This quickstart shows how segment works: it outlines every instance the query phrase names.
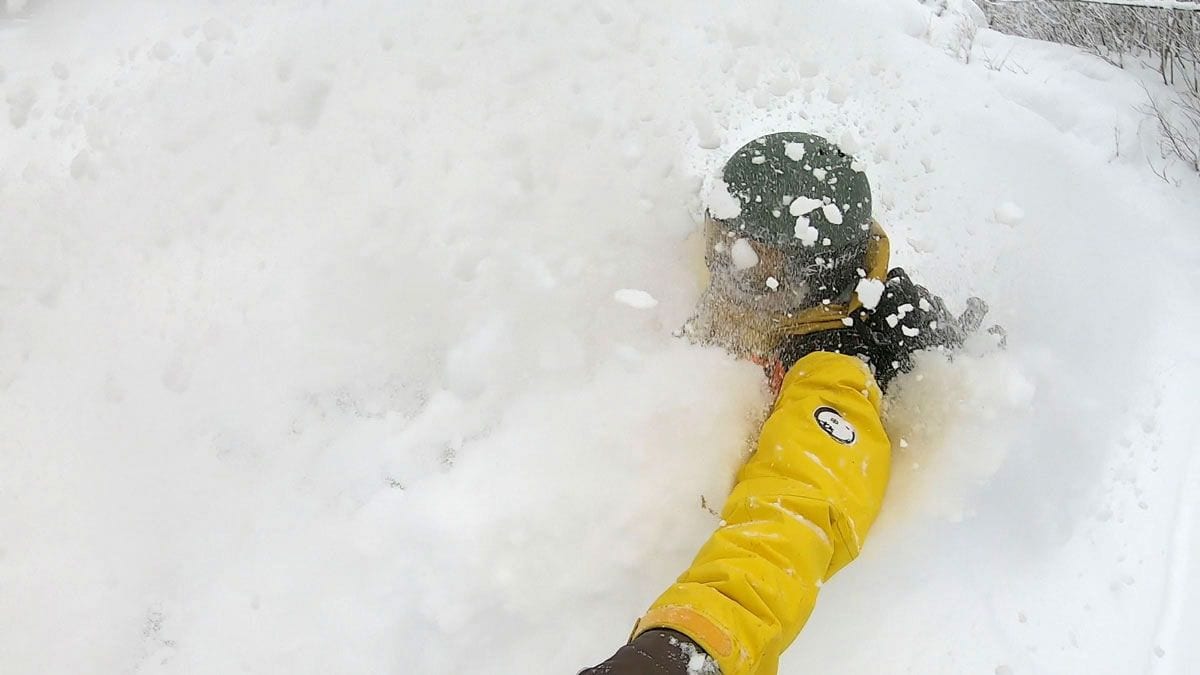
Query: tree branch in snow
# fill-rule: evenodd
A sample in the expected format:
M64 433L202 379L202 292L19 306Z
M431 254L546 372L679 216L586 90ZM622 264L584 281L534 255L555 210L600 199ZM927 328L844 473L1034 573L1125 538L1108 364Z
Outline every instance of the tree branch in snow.
M1179 94L1166 100L1157 99L1147 91L1148 104L1144 110L1157 123L1160 133L1160 148L1164 159L1176 158L1200 172L1200 2L1177 0L983 0L983 7L993 28L1012 34L1076 46L1123 68L1130 58L1158 71L1164 84L1172 87ZM994 69L1003 69L1003 60Z

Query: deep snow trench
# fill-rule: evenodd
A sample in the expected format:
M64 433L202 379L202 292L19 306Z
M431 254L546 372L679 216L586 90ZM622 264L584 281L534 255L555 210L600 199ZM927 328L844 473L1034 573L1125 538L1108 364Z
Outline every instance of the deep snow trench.
M1154 129L1136 109L1145 96L1136 77L1074 50L980 31L957 0L939 14L913 0L492 2L488 3L12 1L0 24L0 666L4 674L567 674L606 657L716 524L706 505L720 504L769 400L757 367L671 337L699 296L698 197L726 154L761 133L792 128L831 136L865 162L898 263L960 310L970 294L985 297L1010 336L1004 353L970 348L952 363L927 358L892 393L887 419L898 453L886 508L861 558L827 585L812 620L783 661L782 674L1193 673L1200 660L1200 468L1196 404L1200 180L1178 171L1175 185L1157 178Z

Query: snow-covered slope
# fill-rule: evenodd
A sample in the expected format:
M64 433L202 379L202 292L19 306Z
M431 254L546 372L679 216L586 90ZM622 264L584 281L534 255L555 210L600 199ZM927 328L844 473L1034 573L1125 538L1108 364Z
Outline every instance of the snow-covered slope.
M699 295L696 219L705 180L733 148L761 133L786 128L830 134L867 163L898 262L960 309L967 295L984 295L1010 336L1005 353L974 346L952 364L930 359L896 386L888 416L899 458L886 510L862 558L827 585L812 621L784 661L783 673L1190 673L1200 661L1200 547L1196 401L1200 184L1182 172L1171 185L1150 171L1154 132L1135 109L1143 94L1135 77L1072 50L984 32L964 51L971 14L954 2L939 16L910 0L775 2L388 3L43 1L0 21L0 673L49 673L568 673L606 656L702 541L769 400L756 367L670 337Z

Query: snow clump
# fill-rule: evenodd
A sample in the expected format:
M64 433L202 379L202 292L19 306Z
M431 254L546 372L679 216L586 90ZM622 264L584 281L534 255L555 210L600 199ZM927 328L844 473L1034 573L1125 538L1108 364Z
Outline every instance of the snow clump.
M614 292L613 296L614 300L620 303L636 309L649 309L658 305L658 300L645 291L637 289L621 289Z
M885 288L884 283L877 279L864 278L859 281L855 289L855 291L863 307L868 310L875 309L883 295Z
M843 221L843 215L837 204L825 204L822 208L822 212L828 222L835 225L841 224Z
M706 202L709 213L715 218L725 220L735 218L741 214L741 205L738 199L729 192L727 184L722 180L716 180L707 196Z
M1025 216L1024 210L1016 204L1010 201L1005 201L998 205L994 211L994 216L997 222L1012 226L1021 223Z
M798 197L792 201L789 207L789 213L794 216L802 216L824 206L824 200L807 197Z
M812 226L808 217L801 216L797 218L794 230L794 236L799 239L804 246L809 247L813 246L817 241L819 237L819 233L818 229Z
M755 266L759 263L759 258L753 247L747 239L741 238L735 241L731 247L730 253L733 264L736 269L742 270L751 268Z

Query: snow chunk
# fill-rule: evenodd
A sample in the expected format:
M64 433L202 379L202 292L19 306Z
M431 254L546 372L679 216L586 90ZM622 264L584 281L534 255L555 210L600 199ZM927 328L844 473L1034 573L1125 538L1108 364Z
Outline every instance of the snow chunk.
M730 252L732 261L735 268L741 270L752 268L759 263L759 257L747 239L738 239L732 244Z
M827 170L822 168L815 168L811 171L813 175L817 180L824 181L827 175Z
M1005 201L998 205L994 211L994 217L1000 223L1012 226L1020 223L1024 218L1025 214L1022 208L1010 201Z
M772 290L777 290L779 286L778 280L774 277L770 275L765 282L766 286Z
M722 180L718 180L714 183L705 200L709 213L715 218L723 220L735 218L741 214L741 206L739 200L729 192L727 184Z
M672 636L669 643L678 648L687 661L687 675L714 675L719 670L716 664L708 654L691 643L681 643Z
M920 328L912 328L908 326L902 325L901 330L904 336L909 337L915 337L920 334Z
M857 296L865 309L872 310L877 306L884 292L884 284L881 280L864 278L859 281L855 289Z
M853 130L848 129L841 134L838 143L838 147L844 152L849 155L856 155L862 149L862 145L861 141Z
M816 228L811 226L809 218L805 216L801 216L797 218L794 230L794 237L800 239L804 246L809 247L815 244L819 236L819 232Z
M842 212L836 204L827 204L822 207L822 211L825 217L828 222L835 225L842 224L843 220Z
M806 152L806 149L803 143L795 142L785 142L785 155L789 158L795 161L800 161L804 156Z
M789 213L794 216L802 216L807 214L824 205L823 200L806 197L798 197L792 201L789 207Z
M761 164L765 163L766 159L764 155L755 155L751 160L753 164Z
M657 306L658 300L645 291L637 289L619 289L613 295L613 299L618 302L636 309L649 309Z

